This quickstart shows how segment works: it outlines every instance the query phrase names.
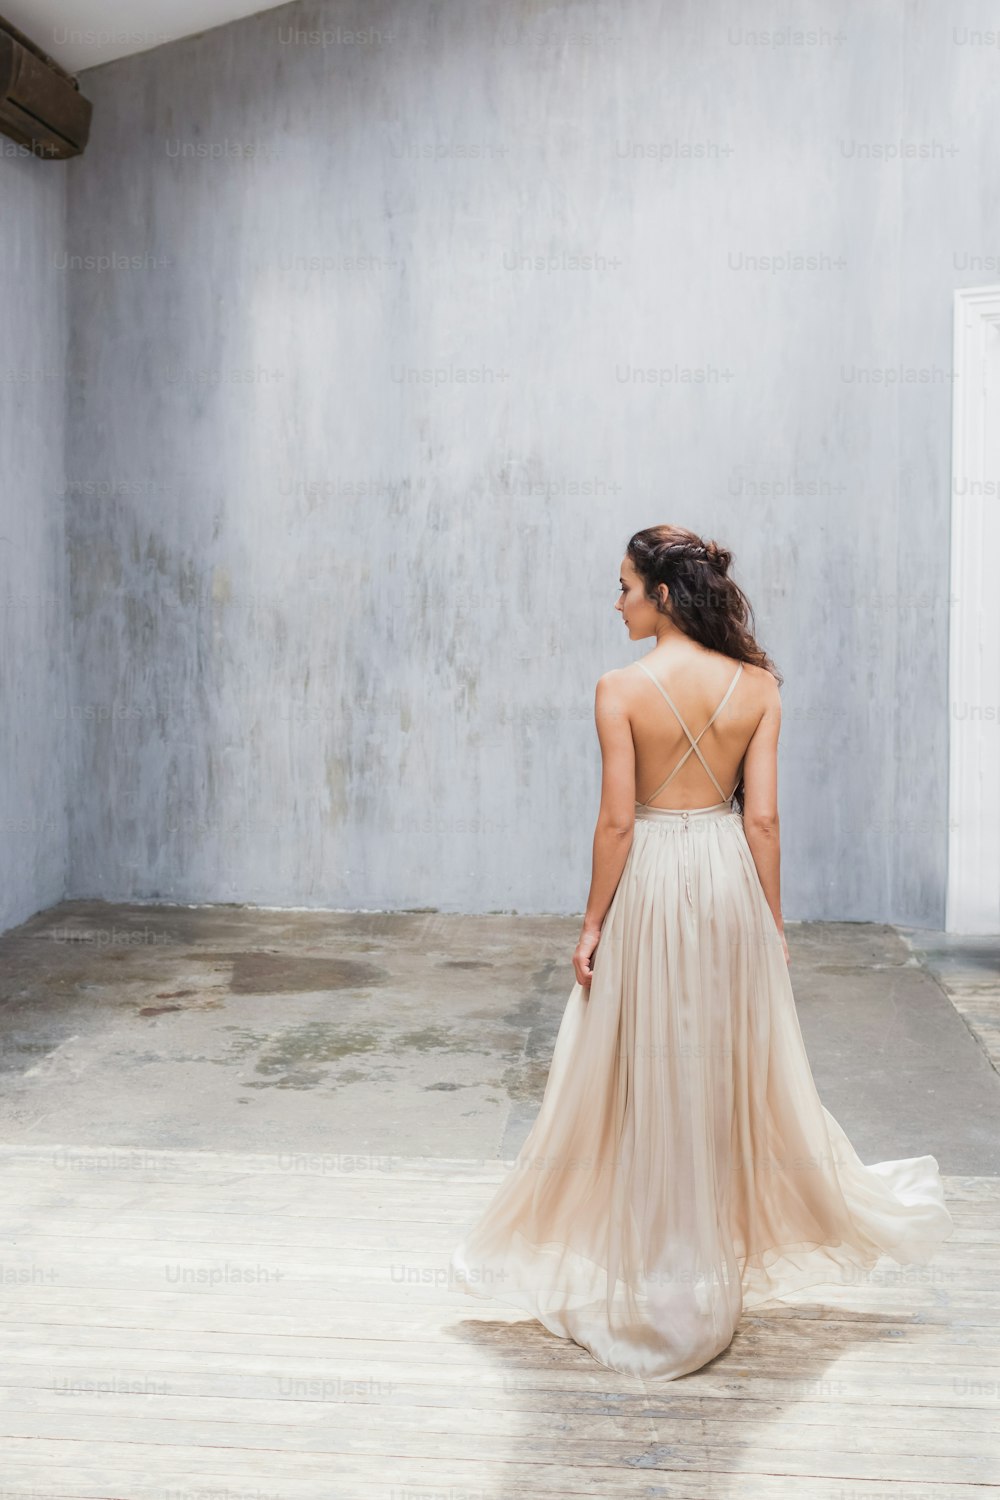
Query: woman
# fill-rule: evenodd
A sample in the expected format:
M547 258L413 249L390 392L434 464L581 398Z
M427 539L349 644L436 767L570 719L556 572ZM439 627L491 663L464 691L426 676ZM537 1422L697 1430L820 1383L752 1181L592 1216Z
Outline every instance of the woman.
M742 1311L816 1283L854 1279L886 1254L902 1264L924 1263L953 1230L935 1158L929 1155L865 1166L818 1096L796 1016L780 905L777 773L781 678L752 635L750 605L729 574L731 553L680 528L660 525L634 534L622 562L618 603L632 641L656 637L647 656L598 680L595 713L604 767L590 891L574 964L576 979L559 1028L541 1108L515 1164L451 1256L451 1271L467 1292L513 1304L622 1374L671 1379L697 1369L730 1344Z

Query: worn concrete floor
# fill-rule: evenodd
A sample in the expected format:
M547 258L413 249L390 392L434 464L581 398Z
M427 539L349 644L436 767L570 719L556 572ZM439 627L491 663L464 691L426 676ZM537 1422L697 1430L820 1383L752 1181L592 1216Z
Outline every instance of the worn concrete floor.
M513 1158L540 1103L557 1027L574 980L570 958L579 927L576 918L388 913L352 914L70 901L49 909L0 938L0 1141L218 1150L276 1150L339 1155ZM788 925L796 1005L820 1095L866 1162L931 1153L945 1174L1000 1175L1000 1077L981 1040L945 994L951 971L983 993L998 993L997 944L873 925L803 923Z

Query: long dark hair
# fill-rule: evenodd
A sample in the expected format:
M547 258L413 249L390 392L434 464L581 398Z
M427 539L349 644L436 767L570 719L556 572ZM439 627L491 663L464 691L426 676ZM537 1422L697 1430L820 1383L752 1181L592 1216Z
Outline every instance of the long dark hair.
M685 634L703 646L737 660L764 667L774 675L780 687L783 679L773 662L754 637L754 616L749 600L729 573L733 558L730 551L683 528L661 524L635 533L627 543L626 554L643 580L647 598ZM657 591L660 584L666 584L669 591L666 604Z

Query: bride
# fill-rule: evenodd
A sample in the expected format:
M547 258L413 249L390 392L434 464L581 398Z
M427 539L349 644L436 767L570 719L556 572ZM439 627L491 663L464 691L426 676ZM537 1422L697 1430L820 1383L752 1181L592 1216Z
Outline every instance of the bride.
M681 528L660 525L633 534L621 563L619 609L632 640L656 639L647 656L599 678L594 702L603 773L590 890L573 964L576 978L560 1023L541 1106L522 1149L486 1209L468 1224L451 1257L451 1273L467 1293L513 1304L621 1373L670 1379L694 1371L729 1346L742 1312L819 1282L843 1282L887 1255L902 1264L924 1264L953 1230L935 1157L928 1155L864 1165L817 1093L796 1015L780 904L778 782L781 677L753 637L749 602L730 574L731 553Z

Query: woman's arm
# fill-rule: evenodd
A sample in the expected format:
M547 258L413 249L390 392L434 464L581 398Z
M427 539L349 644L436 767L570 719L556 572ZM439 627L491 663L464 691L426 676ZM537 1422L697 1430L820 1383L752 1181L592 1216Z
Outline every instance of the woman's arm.
M572 958L579 984L589 988L592 976L591 962L606 915L620 880L633 838L635 795L635 760L631 726L619 672L611 671L598 680L595 696L595 719L602 755L602 780L601 801L593 842L592 877L580 939Z
M777 788L777 755L781 718L781 702L777 682L772 678L766 707L744 756L744 797L743 820L745 833L765 897L780 936L786 962L789 956L784 934L780 895L780 831Z

